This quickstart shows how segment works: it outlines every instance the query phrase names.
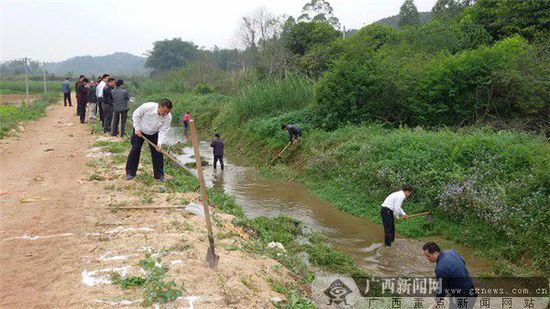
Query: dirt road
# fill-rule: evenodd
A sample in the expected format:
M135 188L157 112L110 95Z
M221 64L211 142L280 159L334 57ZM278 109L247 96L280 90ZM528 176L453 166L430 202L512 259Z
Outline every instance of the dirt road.
M149 251L161 258L171 270L166 277L182 286L183 295L170 305L182 308L253 308L266 306L272 298L282 296L271 289L272 282L292 282L291 276L279 263L271 259L254 257L238 247L247 239L243 231L230 224L231 216L214 213L215 235L225 235L219 242L220 263L217 271L210 270L204 261L207 243L203 219L185 212L173 210L153 211L116 211L116 207L138 205L172 206L179 205L195 193L159 192L159 186L124 179L124 161L126 149L117 154L109 153L105 147L93 147L97 140L111 143L112 138L90 134L89 126L80 124L73 108L65 108L59 103L49 109L46 117L28 124L18 136L0 140L0 308L109 308L122 306L139 308L145 296L140 289L125 290L111 282L110 275L115 272L124 275L144 276L139 263ZM148 177L151 168L142 166L139 172ZM114 140L115 144L125 146L126 141Z
M86 205L83 200L86 188L79 181L86 171L85 163L86 159L84 152L94 139L85 128L76 118L74 108L64 108L61 104L57 104L48 111L48 116L27 125L24 131L19 136L0 141L0 191L7 194L0 196L0 274L1 306L7 308L46 308L54 300L61 305L69 305L77 303L79 298L77 270L80 266L80 254L82 250L79 238L74 236L86 228L88 221L85 215ZM61 278L72 278L72 285ZM33 236L46 238L33 240Z

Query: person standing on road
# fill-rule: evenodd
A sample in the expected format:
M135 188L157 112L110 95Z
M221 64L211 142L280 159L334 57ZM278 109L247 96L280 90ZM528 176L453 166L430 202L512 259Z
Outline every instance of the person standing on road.
M66 78L62 84L62 86L61 88L63 93L64 99L64 105L66 108L67 104L67 100L68 102L68 106L70 107L72 106L71 99L71 90L70 85L69 78Z
M78 89L80 85L85 77L84 75L80 75L78 80L75 84L75 92L78 96ZM77 100L77 106L76 104L77 110L77 116L79 116L78 99Z
M408 198L414 190L414 187L410 185L404 185L400 191L394 192L389 195L384 201L381 206L381 214L384 230L384 241L386 246L391 246L391 244L395 239L395 229L394 218L406 218L408 217L402 208L402 204L404 200Z
M106 85L109 78L109 74L104 74L101 78L101 80L96 88L96 95L98 99L98 106L100 119L102 123L102 126L104 126L103 102L103 92L104 88Z
M112 89L114 89L116 85L116 82L114 78L109 78L106 85L103 89L103 112L104 114L103 119L103 123L104 133L111 133L111 127L113 116L113 102Z
M90 103L89 108L90 115L90 119L95 119L96 112L97 106L97 101L96 88L98 84L97 81L92 81L89 83L88 102Z
M78 83L78 88L76 93L77 101L77 106L78 114L80 118L80 123L82 124L86 123L85 121L86 107L88 100L88 95L89 87L88 85L89 81L87 78L83 78L81 82Z
M118 131L119 119L120 121L120 136L123 137L125 136L125 130L127 118L127 114L129 109L129 95L127 90L123 88L124 80L120 79L116 81L116 88L112 92L113 101L114 115L112 124L111 135L116 136L118 135Z
M215 133L215 135L216 139L212 141L211 146L213 149L213 153L214 159L213 168L215 169L217 168L217 164L218 160L220 162L221 170L224 170L224 163L223 159L224 153L224 144L220 137L220 133Z
M477 294L467 268L463 259L455 250L447 250L441 251L440 247L435 242L427 242L423 247L423 252L426 258L431 262L436 264L435 271L435 275L439 282L438 289L434 303L428 308L432 309L437 307L438 303L442 302L443 298L447 296L451 297L449 308L472 308L474 307Z
M285 128L288 132L289 136L289 143L297 143L299 137L301 137L302 133L301 129L299 127L288 124L283 124L281 127L281 129L285 130Z
M162 146L166 141L166 137L172 120L172 116L170 112L172 108L172 102L167 99L161 99L158 103L154 102L144 103L134 111L132 116L133 120L134 131L131 137L131 142L132 148L129 153L126 168L127 180L132 180L136 175L138 168L141 150L142 145L144 141L143 136L156 145L155 147L150 145L154 176L155 179L163 182L164 178L163 163Z

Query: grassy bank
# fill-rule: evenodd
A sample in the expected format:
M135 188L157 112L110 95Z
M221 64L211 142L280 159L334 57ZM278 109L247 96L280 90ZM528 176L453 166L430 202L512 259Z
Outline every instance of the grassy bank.
M5 137L12 130L17 130L18 124L22 121L34 120L44 115L47 106L59 100L59 93L49 93L44 95L32 103L31 105L27 106L0 105L0 138Z
M289 79L250 85L232 97L213 95L202 96L193 94L177 95L166 93L151 98L168 97L178 103L173 115L178 116L188 108L200 127L210 133L214 130L221 132L227 146L274 175L299 179L320 197L347 212L379 222L379 206L385 196L405 183L411 183L418 188L413 197L404 207L409 212L432 210L436 218L435 224L427 224L419 220L404 221L397 224L397 230L404 235L414 237L437 235L471 246L485 256L514 262L529 270L548 273L550 257L547 249L550 244L548 237L550 179L547 172L550 168L550 149L544 137L531 134L478 127L429 131L418 128L387 129L380 125L348 125L332 131L318 129L319 116L311 111L315 107L314 84L301 80ZM287 122L298 124L305 130L301 144L290 147L278 164L270 165L271 158L287 143L287 132L280 130L280 124ZM499 272L509 274L510 270L500 268Z

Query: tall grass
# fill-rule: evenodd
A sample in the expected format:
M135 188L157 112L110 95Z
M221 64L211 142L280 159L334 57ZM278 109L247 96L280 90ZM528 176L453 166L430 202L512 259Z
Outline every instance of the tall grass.
M23 121L34 120L44 115L47 106L59 100L59 94L53 93L43 94L42 97L33 102L33 104L28 106L24 105L21 106L5 105L0 106L0 138L5 137L12 129L16 130L19 122Z
M264 117L277 115L287 112L301 109L309 105L313 102L314 96L313 83L305 78L298 76L291 76L283 80L274 78L263 81L257 81L241 90L234 98L233 103L232 110L237 116L239 121L244 121L256 117Z

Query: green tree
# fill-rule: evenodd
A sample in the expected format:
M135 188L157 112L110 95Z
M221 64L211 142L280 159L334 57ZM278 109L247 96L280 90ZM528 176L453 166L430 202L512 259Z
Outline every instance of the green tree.
M334 28L339 29L340 27L340 23L338 19L333 14L333 9L329 2L325 0L312 0L305 4L302 9L302 14L298 18L299 23L303 21L308 22L312 21L315 22L326 22L334 27Z
M420 24L419 15L417 8L414 3L413 0L406 0L403 4L400 9L398 26L401 28L401 27L410 26L417 26Z
M491 35L496 39L500 39L515 34L519 34L531 41L541 33L547 32L550 27L550 1L540 0L478 0L471 8L468 13L472 15L474 21L484 26Z
M179 67L185 67L197 58L199 54L198 46L189 41L184 41L180 38L173 38L175 39L158 41L153 43L153 50L149 52L149 54L145 64L146 67L152 69L152 73L154 74L174 68Z
M300 22L291 28L284 38L286 47L289 49L292 54L301 55L305 54L316 45L327 45L333 42L341 36L341 33L333 28L330 24L317 22Z
M457 17L462 10L464 6L457 0L438 0L432 9L433 16L436 18L453 18Z

